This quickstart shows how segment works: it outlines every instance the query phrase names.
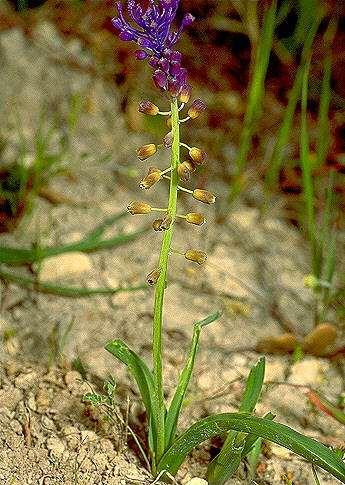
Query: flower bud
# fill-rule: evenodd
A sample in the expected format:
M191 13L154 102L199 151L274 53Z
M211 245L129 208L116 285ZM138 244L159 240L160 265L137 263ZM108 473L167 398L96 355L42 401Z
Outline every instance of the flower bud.
M204 217L202 214L198 213L188 213L186 216L186 221L189 223L201 226L202 225L206 222Z
M188 250L187 252L186 250L185 257L186 259L197 263L200 265L201 265L205 262L207 258L207 254L205 252L197 250Z
M163 220L161 224L160 229L164 231L169 229L172 223L172 219L171 215L167 214L165 218Z
M154 167L150 167L150 168L147 175L142 179L139 185L140 189L148 189L150 188L161 179L161 173L159 169Z
M185 85L182 89L180 93L180 98L179 96L180 102L185 104L189 102L191 95L192 89L190 85Z
M206 152L196 147L192 147L189 151L189 154L192 159L195 163L199 165L203 165L206 162L207 156Z
M188 161L184 161L183 163L179 164L178 169L178 173L179 177L182 181L186 182L190 179L191 173L195 171L195 167L192 162Z
M158 231L162 231L163 230L162 227L163 219L157 219L153 221L152 226L154 230L158 232Z
M199 117L207 108L204 102L200 99L195 99L197 100L194 100L188 111L188 115L191 119L195 119Z
M152 156L156 153L157 149L156 145L154 144L149 144L142 146L136 150L139 159L143 161Z
M133 215L143 214L147 214L151 212L151 206L148 204L144 202L138 201L133 201L128 205L127 210Z
M163 143L165 148L167 149L172 147L173 139L173 135L171 130L169 133L167 133L163 139Z
M159 112L159 108L149 100L144 100L140 102L139 106L138 111L147 115L156 116Z
M146 280L147 284L150 286L154 286L157 282L159 278L161 271L160 269L155 269L147 275Z
M205 190L199 189L195 189L193 193L193 196L195 199L204 203L211 204L215 203L216 197L210 192Z
M166 120L167 127L170 129L172 128L172 118L170 117L169 116Z

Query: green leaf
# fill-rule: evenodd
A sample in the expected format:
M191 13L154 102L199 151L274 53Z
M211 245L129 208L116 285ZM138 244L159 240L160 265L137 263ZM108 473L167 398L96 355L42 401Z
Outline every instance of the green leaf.
M208 467L207 475L210 485L223 485L235 472L240 464L246 442L247 433L233 431L229 431L223 446L220 452L211 462ZM254 410L261 393L265 372L265 359L261 358L259 361L251 370L247 380L245 389L239 411L245 413L252 413Z
M137 384L146 410L150 428L152 427L150 432L154 443L157 436L157 428L159 421L159 411L158 411L156 395L152 373L142 359L123 342L120 340L115 340L108 343L105 347L105 349L126 365Z
M221 316L221 312L216 312L203 320L195 323L194 326L192 341L189 353L185 366L180 376L178 384L173 398L166 416L165 427L165 437L166 449L170 446L175 436L179 416L182 405L192 374L195 362L201 330L205 326L210 324L216 320Z
M188 454L197 446L204 441L213 437L218 436L232 429L238 431L252 434L280 445L303 457L310 462L330 473L345 484L345 465L339 457L327 447L311 438L305 436L292 429L285 425L263 418L259 418L241 413L225 413L208 417L197 422L175 440L173 444L163 456L158 465L158 472L165 470L173 475L175 475Z

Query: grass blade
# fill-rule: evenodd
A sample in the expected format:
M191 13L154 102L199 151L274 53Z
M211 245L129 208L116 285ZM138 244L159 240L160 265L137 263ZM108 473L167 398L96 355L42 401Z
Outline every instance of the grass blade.
M208 467L207 474L210 485L223 485L233 474L237 469L240 463L246 442L246 433L233 431L229 431L223 446L220 452L211 462ZM261 358L257 364L253 366L248 377L244 393L239 411L245 413L252 413L254 410L261 393L264 380L265 370L265 359Z
M104 239L97 238L97 233L102 233L106 229L105 224L110 225L106 222L97 228L84 238L77 242L58 246L46 247L36 247L32 249L23 249L4 246L0 248L0 263L11 265L25 265L39 262L48 257L76 251L85 252L90 252L118 247L132 241L147 232L148 228L143 228L135 232L120 234L110 238ZM122 217L121 213L118 217Z
M41 282L31 277L20 275L18 275L0 268L0 278L14 283L19 286L44 293L57 295L65 297L78 298L102 295L113 295L124 292L133 292L143 290L147 290L147 285L144 285L113 288L87 288L64 286Z
M321 20L321 16L316 16L314 21L308 32L306 37L301 59L301 62L296 75L293 86L290 92L288 103L274 148L272 158L267 173L265 183L267 193L269 189L276 187L278 180L279 172L284 160L286 147L288 142L298 101L299 100L302 86L304 67L306 60L310 57L313 41Z
M188 357L184 368L180 376L178 384L173 398L166 416L165 425L165 432L166 448L168 448L174 440L180 412L187 389L191 378L195 362L195 360L198 348L199 340L202 328L210 324L216 320L221 316L221 312L217 312L194 324L194 327L192 341Z
M232 429L241 432L252 434L280 445L303 457L308 461L330 473L345 484L345 465L339 456L334 452L322 444L297 432L285 425L263 418L259 418L240 413L225 413L204 418L193 425L186 431L176 439L174 443L164 455L158 465L158 471L165 470L174 475L175 475L187 455L198 445L206 440L224 433Z
M242 130L239 150L236 161L236 174L233 185L230 191L229 197L230 201L234 200L242 189L242 176L252 144L252 139L255 129L257 121L261 113L262 102L265 90L265 82L272 46L275 24L277 4L274 0L265 15L262 31L257 48L252 78L249 88L248 101L247 109L245 114L243 130Z

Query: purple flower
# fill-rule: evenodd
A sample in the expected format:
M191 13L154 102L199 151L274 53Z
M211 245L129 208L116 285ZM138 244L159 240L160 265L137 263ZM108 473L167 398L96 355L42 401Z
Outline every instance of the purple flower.
M124 14L123 7L121 3L117 1L118 17L112 19L112 23L119 31L119 38L124 41L132 41L138 44L140 49L135 51L135 55L138 60L148 59L148 63L154 69L153 80L156 86L160 89L168 92L173 96L178 96L182 90L187 87L187 71L181 66L182 58L181 53L172 49L180 38L184 28L188 26L194 21L194 17L190 14L186 14L183 19L180 28L176 31L171 31L171 27L176 15L179 3L179 0L149 0L149 5L145 12L136 0L127 0L127 11L132 23L126 20Z

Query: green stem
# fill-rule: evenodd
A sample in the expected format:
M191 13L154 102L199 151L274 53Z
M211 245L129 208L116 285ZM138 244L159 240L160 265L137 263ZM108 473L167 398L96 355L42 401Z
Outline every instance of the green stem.
M167 279L168 260L170 251L174 224L173 222L170 227L164 234L161 249L159 263L160 275L155 290L153 332L153 373L155 389L159 406L160 413L157 434L157 438L155 454L155 461L157 464L164 452L164 444L165 440L164 431L165 410L164 405L163 378L162 351L162 330L163 310L164 296ZM176 216L177 209L178 179L178 174L177 170L179 161L180 151L179 118L178 103L175 99L171 104L173 142L171 156L171 170L169 200L167 212L172 218L174 223Z

